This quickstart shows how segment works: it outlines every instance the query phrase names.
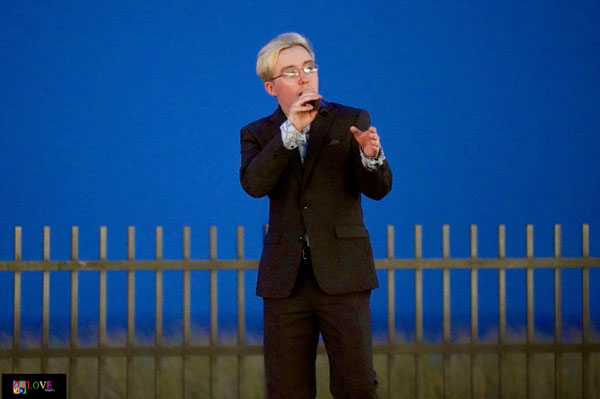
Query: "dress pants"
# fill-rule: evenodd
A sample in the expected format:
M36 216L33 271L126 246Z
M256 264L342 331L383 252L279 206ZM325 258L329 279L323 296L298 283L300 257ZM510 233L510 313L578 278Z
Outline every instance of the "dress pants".
M290 297L282 299L264 298L264 347L267 394L268 399L312 399L316 397L316 387L315 364L319 333L322 334L330 363L330 391L335 399L366 399L377 398L376 389L377 383L372 361L372 343L370 301L371 290L338 295L329 295L321 291L314 276L308 248L306 248L294 289Z

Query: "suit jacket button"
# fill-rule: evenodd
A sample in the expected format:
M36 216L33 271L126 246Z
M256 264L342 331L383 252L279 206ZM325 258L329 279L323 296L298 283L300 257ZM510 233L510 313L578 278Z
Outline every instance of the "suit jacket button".
M301 235L299 236L298 237L298 241L303 241L304 239L305 238Z
M303 209L306 210L310 209L309 208L309 207L308 203L304 203L303 205Z

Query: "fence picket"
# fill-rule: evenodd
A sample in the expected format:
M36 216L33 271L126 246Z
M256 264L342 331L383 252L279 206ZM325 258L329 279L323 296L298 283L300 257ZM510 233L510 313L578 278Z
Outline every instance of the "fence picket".
M47 349L49 346L50 301L50 271L44 270L42 273L42 305L43 309L42 314L42 341L41 345L43 349ZM43 261L48 262L50 261L50 226L44 226L43 231ZM41 356L41 373L45 373L48 367L48 358L45 356Z
M395 270L391 268L387 270L387 293L388 319L387 323L388 337L388 342L390 345L394 345L396 340L395 333L396 328L395 323ZM395 369L395 354L388 354L387 359L388 394L388 398L395 398L393 382L393 373ZM386 233L387 241L387 260L393 260L395 256L394 239L394 227L388 224Z
M213 347L217 345L218 341L218 280L217 269L211 269L210 272L210 346ZM217 259L217 230L216 226L211 226L209 230L209 259L213 260ZM215 368L216 358L212 353L209 358L209 397L214 397L215 382L216 378Z
M451 337L451 321L450 317L451 301L450 268L444 266L442 270L443 288L443 342L446 346L450 343ZM451 358L448 352L444 350L443 357L443 387L442 394L444 397L448 396L448 377L450 373L450 362ZM442 232L442 258L446 259L450 258L450 225L443 225Z
M470 282L471 284L471 343L476 344L479 342L478 335L479 326L478 321L478 269L474 266L471 270ZM470 255L471 259L476 259L478 256L477 225L470 225ZM470 362L470 386L471 398L475 398L475 376L477 357L476 353L472 351Z
M71 293L70 310L70 344L72 348L78 348L78 303L78 270L72 270L70 273L71 280L70 295ZM78 227L74 226L71 229L71 261L75 262L79 260L79 232ZM73 371L76 369L77 363L77 358L69 358L69 367L70 375L73 375ZM68 380L69 387L68 392L68 398L72 398L73 382L73 377Z
M423 269L417 267L415 270L415 342L417 346L421 346L423 343ZM423 398L423 389L421 388L423 385L423 363L421 354L417 353L415 356L415 397L419 399ZM422 259L423 252L422 245L422 225L416 225L414 229L414 257L416 261Z
M99 288L99 304L98 345L100 349L106 348L107 338L107 273L105 268L101 268L99 271ZM105 366L105 362L103 356L98 356L97 363L97 398L99 399L104 397L104 392L105 386L104 382ZM100 261L107 261L107 230L106 226L101 226L99 229L99 251L98 255Z
M506 336L506 269L503 267L498 267L498 307L499 311L498 318L498 343L500 348L503 348L506 342L505 340ZM498 355L498 397L503 398L504 376L505 353L502 349ZM505 260L506 250L506 240L505 225L498 225L498 260Z
M13 347L15 350L19 350L21 346L21 299L22 277L20 269L15 266L13 277ZM14 230L14 262L22 262L22 228L18 225ZM19 366L19 358L15 356L12 360L12 371L16 373Z
M182 356L182 381L183 399L187 398L187 365L188 361L187 350L191 344L190 340L191 336L191 284L190 269L186 267L183 272L182 290L183 324L182 338L184 350ZM188 263L191 258L191 230L190 226L185 226L183 229L182 240L182 256L184 261Z
M527 313L527 326L526 343L529 345L533 343L534 339L534 269L530 266L526 267ZM534 387L530 387L533 379L532 374L532 354L527 351L526 358L526 393L528 398L531 397ZM530 259L534 257L534 231L532 225L527 225L526 230L526 257Z
M557 266L554 270L554 317L555 321L554 326L554 341L557 345L562 343L562 296L561 287L562 283L561 272L561 267ZM559 352L554 352L554 369L555 373L554 380L555 384L554 391L556 399L560 397L563 385L561 369L562 361L562 354ZM554 225L554 258L560 258L562 254L561 231L561 225Z
M590 340L590 290L589 267L583 266L582 269L582 341L583 345L589 344ZM590 357L588 351L583 351L582 356L582 395L584 399L592 396L592 386L590 364ZM582 227L582 258L586 259L589 258L589 225L585 224Z
M156 269L155 272L155 346L159 348L162 347L163 329L163 271L160 269ZM161 356L157 353L154 359L154 395L155 399L160 398L161 380ZM155 258L158 262L163 260L163 230L161 226L157 226L155 229Z
M127 348L130 349L135 347L135 270L131 269L127 271ZM127 367L126 378L126 391L127 399L132 399L133 395L133 387L135 383L134 372L134 365L133 358L129 353L126 358ZM129 226L128 229L127 252L127 258L128 262L133 262L135 259L135 226Z

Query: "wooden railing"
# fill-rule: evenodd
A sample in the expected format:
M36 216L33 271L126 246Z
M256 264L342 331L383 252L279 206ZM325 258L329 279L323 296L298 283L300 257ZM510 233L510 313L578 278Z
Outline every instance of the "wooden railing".
M187 388L190 377L185 371L190 357L204 356L209 359L208 397L215 398L215 361L222 356L237 356L237 398L245 397L242 386L245 376L244 360L247 356L262 355L262 346L246 343L245 271L257 268L258 261L244 259L244 228L237 228L237 260L217 260L217 229L211 226L209 237L209 258L204 260L190 259L191 229L183 227L182 260L163 260L163 228L157 227L155 231L155 260L135 260L135 227L128 227L127 260L107 260L107 228L102 226L99 231L99 260L79 260L79 228L71 227L71 260L50 260L50 227L43 229L43 256L41 261L24 261L22 254L22 228L16 227L14 231L14 261L0 261L0 271L12 272L14 296L12 347L0 347L0 360L8 360L12 365L2 372L48 372L50 359L68 359L69 367L65 372L70 375L75 371L78 359L86 358L97 359L97 398L107 397L105 379L108 357L126 357L125 377L127 398L133 397L134 359L154 357L154 397L161 397L161 358L180 357L182 366L181 379L182 397L190 397ZM432 355L442 356L441 396L449 397L450 364L451 356L461 354L470 357L469 393L474 399L481 390L475 385L479 356L496 355L496 397L507 397L505 371L506 357L515 353L526 356L525 395L531 397L535 368L530 364L534 355L543 353L553 356L554 368L553 391L556 398L565 390L564 374L561 370L562 358L565 353L580 354L580 381L577 385L582 397L587 398L592 396L592 374L590 354L600 352L600 343L592 341L590 319L590 269L600 267L600 258L589 255L589 225L582 225L582 252L580 257L562 257L561 227L556 224L554 232L554 257L534 257L533 226L526 226L526 258L511 258L506 256L505 226L498 226L498 254L496 258L478 258L477 226L470 226L470 256L466 258L450 258L450 227L445 225L442 230L442 258L423 258L422 226L414 226L414 259L395 259L393 226L387 226L387 258L376 260L376 268L387 272L387 341L374 343L374 354L386 357L381 397L402 398L397 385L411 383L410 397L425 398L424 359ZM98 341L96 346L81 346L78 338L79 272L94 271L99 273L99 299ZM50 346L50 277L56 271L70 271L70 341L67 347ZM21 340L22 275L29 272L42 272L42 313L41 344L37 347L25 346ZM155 341L153 346L136 345L135 316L135 279L137 271L155 271ZM127 332L125 345L109 345L107 334L107 273L113 271L127 271ZM535 337L534 318L534 271L541 268L554 269L554 342L538 342ZM526 341L519 343L507 339L506 274L507 269L524 269L526 273ZM163 271L182 270L182 345L165 345L163 335ZM451 336L450 270L470 269L470 342L455 342ZM581 269L581 341L573 343L563 341L561 271L568 268ZM423 272L427 269L442 270L443 323L442 342L433 343L424 339L423 316ZM218 343L218 272L222 270L237 270L237 341L233 344ZM498 286L498 335L496 342L480 341L478 271L485 269L497 270ZM415 321L414 342L399 342L396 331L396 309L395 274L397 270L414 270L415 294ZM192 342L191 311L191 274L192 270L207 270L209 274L210 331L208 343L200 345ZM413 357L413 381L397 381L396 362L402 356ZM23 370L20 363L26 359L41 359L39 370ZM77 398L71 377L69 397Z

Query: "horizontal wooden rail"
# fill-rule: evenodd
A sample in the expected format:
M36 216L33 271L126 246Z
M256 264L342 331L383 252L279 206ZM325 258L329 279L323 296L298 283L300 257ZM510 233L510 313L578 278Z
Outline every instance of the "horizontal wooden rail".
M200 270L250 270L258 268L258 260L139 260L131 261L121 260L85 261L0 261L0 271L98 271L102 270L113 271ZM391 269L400 270L423 269L509 269L577 268L600 266L600 257L540 257L536 258L460 258L380 259L375 261L377 269Z
M207 345L175 346L147 346L115 347L72 347L24 348L16 349L10 348L0 349L0 359L17 357L21 359L32 358L67 358L128 357L177 356L204 356L261 355L263 351L262 345L237 345L233 344L215 345ZM579 353L583 352L600 353L600 343L564 343L560 344L550 343L537 343L533 344L521 343L502 344L492 343L450 343L403 343L399 344L377 343L373 345L374 354L393 354L397 355L418 354L466 354L470 353L487 354L514 353ZM326 354L324 346L320 345L318 350L320 354Z

